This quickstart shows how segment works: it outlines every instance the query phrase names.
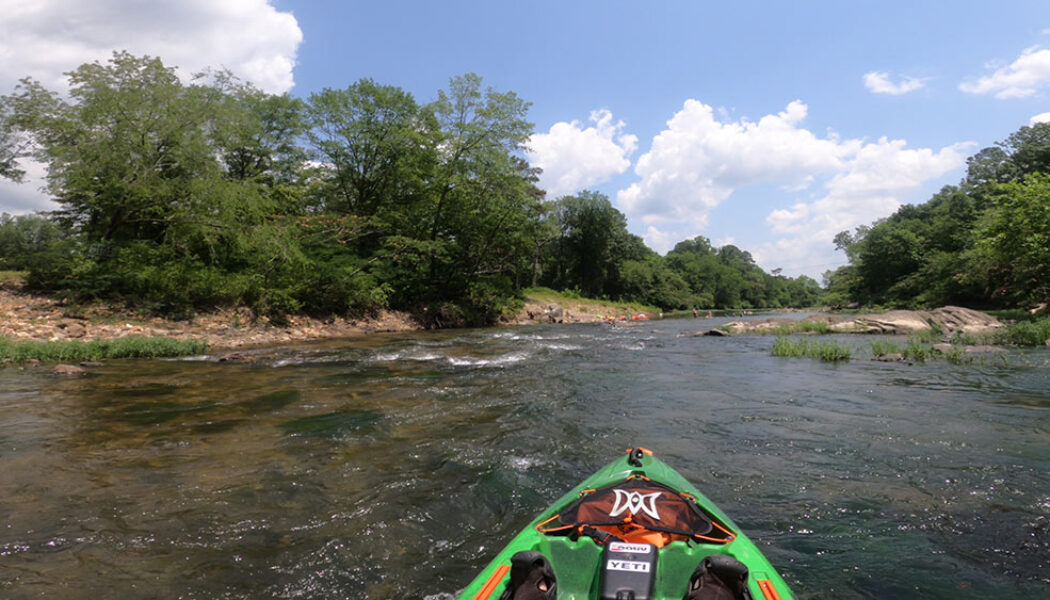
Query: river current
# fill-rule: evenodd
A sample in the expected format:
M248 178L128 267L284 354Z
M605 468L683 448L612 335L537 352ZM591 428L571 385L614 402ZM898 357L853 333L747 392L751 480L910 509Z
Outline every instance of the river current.
M801 598L1050 598L1050 350L1017 351L972 365L883 363L869 360L871 337L841 337L859 357L844 363L770 357L771 337L693 337L720 320L677 319L624 327L591 324L398 334L248 351L254 363L217 363L214 356L174 360L112 361L79 378L56 377L45 368L0 368L0 598L450 598L463 588L509 539L549 503L632 445L647 446L706 493L755 541Z

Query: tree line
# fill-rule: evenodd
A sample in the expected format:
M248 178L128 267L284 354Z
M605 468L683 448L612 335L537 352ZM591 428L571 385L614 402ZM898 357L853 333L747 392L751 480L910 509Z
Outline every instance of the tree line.
M837 235L833 242L848 256L849 264L824 275L828 293L825 301L835 305L933 306L952 304L988 309L1027 307L1050 300L1050 123L1040 123L1020 128L1004 140L969 157L966 176L958 184L946 186L921 205L904 205L891 216Z
M534 131L526 116L530 104L513 93L488 89L474 73L455 77L433 102L422 104L403 89L363 79L343 89L325 89L304 99L264 93L224 71L208 71L185 83L159 59L116 52L107 63L86 63L68 74L69 89L65 97L28 78L0 100L0 177L21 180L20 160L31 157L47 166L46 190L60 208L45 214L0 217L0 269L25 269L27 286L79 299L105 299L172 316L241 303L278 321L287 314L366 314L386 307L410 310L431 325L492 322L516 306L525 287L542 285L591 297L644 302L664 309L807 306L819 301L820 285L810 278L764 273L747 253L731 245L716 249L703 237L685 241L663 258L627 231L625 218L601 193L586 191L551 201L536 185L539 173L524 160L522 149Z

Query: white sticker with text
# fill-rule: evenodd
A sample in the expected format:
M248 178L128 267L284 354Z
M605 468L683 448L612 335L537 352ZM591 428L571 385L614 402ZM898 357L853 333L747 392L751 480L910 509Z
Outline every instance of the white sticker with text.
M638 572L645 573L650 572L650 564L646 562L630 561L620 560L609 560L606 566L607 570L618 571Z

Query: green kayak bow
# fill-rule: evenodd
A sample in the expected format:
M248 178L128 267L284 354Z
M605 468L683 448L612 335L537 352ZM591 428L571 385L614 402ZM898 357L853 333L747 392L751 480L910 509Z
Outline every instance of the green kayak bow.
M792 600L792 592L762 553L731 519L677 472L644 448L634 448L569 491L521 531L458 596L466 600L509 600L513 598L657 600L701 599L711 597L756 600Z

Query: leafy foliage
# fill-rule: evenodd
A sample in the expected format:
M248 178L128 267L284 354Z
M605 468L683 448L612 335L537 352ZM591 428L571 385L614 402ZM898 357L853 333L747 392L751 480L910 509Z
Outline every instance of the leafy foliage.
M947 186L921 206L904 206L888 218L858 229L855 233L841 232L835 239L836 246L845 252L851 264L826 275L829 304L855 303L895 306L957 304L984 307L1024 306L1046 301L1050 295L1050 185L1050 124L1041 123L1020 129L995 146L981 150L969 159L967 177L957 186Z
M627 231L625 218L603 194L588 190L549 202L536 186L538 174L524 159L523 149L534 130L527 118L529 104L513 93L486 88L476 74L454 77L433 103L422 105L404 90L365 78L342 89L325 89L304 100L266 94L224 72L206 72L185 82L159 59L116 52L109 61L86 64L69 73L70 93L65 97L28 78L0 102L0 177L19 178L19 159L31 157L48 165L48 191L61 208L51 215L0 219L0 268L28 269L27 284L79 299L104 297L162 313L181 314L241 303L278 321L288 313L365 314L387 306L413 310L431 325L488 323L518 305L522 288L540 284L592 297L641 302L663 308L807 306L819 301L820 287L810 278L791 279L763 272L747 253L733 246L714 249L704 237L683 243L664 259Z

